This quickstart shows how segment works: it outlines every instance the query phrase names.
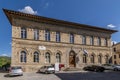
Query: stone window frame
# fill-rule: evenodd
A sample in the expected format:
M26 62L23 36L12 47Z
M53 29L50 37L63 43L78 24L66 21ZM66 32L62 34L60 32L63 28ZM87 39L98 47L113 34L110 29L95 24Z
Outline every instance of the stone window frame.
M20 62L22 63L26 63L27 61L27 55L26 51L21 51L20 54Z
M33 62L39 62L40 58L39 60L39 52L35 51L33 54Z
M46 52L45 55L45 61L46 63L50 63L51 61L51 54L48 52Z
M46 41L50 41L50 37L51 39L50 34L50 30L45 30L45 39Z
M34 29L34 40L39 40L39 29Z
M21 27L21 37L22 39L26 39L27 37L27 28L23 27Z
M59 31L56 31L56 42L60 42L61 40L61 35Z
M74 43L74 34L72 33L71 32L69 36L70 42L70 43Z
M86 35L82 35L82 44L85 45L86 45Z

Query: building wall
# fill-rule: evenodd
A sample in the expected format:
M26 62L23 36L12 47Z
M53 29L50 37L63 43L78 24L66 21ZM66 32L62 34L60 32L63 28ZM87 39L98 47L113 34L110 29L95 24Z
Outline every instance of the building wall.
M111 45L110 34L102 32L97 31L87 30L81 29L71 28L68 26L62 26L53 24L41 23L20 19L13 18L12 33L12 66L22 66L25 72L37 71L41 66L45 65L54 64L56 63L56 54L58 51L61 55L61 64L65 64L65 68L71 67L69 65L69 53L72 51L74 51L76 55L75 63L77 68L81 68L85 65L94 64L104 64L105 62L105 57L107 54L110 59L112 53L111 50ZM26 63L20 62L20 55L21 51L25 51L27 54L27 61ZM27 30L27 39L21 39L21 27L25 27ZM49 41L45 41L45 29L50 30L51 40ZM39 62L33 62L33 54L36 50L39 54ZM45 60L45 53L48 52L49 52L51 56L51 61L50 63L46 63ZM39 31L39 40L34 40L34 29L38 29ZM56 42L56 36L55 38L56 32L56 31L60 31L61 37L61 42ZM87 63L83 63L83 57L84 51L82 50L86 50L88 52L87 55ZM74 42L72 45L69 41L70 32L74 34ZM82 42L82 35L85 35L86 37L86 45L83 45ZM95 57L95 63L91 63L90 58L93 53ZM90 36L93 36L94 38L94 45L90 45ZM98 46L97 43L97 38L100 37L101 39L101 46ZM101 55L102 57L102 63L98 63L98 55ZM46 48L46 50L39 50L38 46L45 46ZM107 38L107 42L108 46L104 45L104 39Z
M112 63L115 64L120 64L120 43L116 43L118 44L113 45L112 50L113 51L112 58Z

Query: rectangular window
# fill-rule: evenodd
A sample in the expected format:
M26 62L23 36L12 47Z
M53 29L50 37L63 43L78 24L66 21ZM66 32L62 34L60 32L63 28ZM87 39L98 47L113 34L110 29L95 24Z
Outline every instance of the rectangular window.
M56 32L56 42L60 42L60 32Z
M84 44L85 46L86 42L86 36L83 35L82 38L82 44Z
M27 37L27 33L26 28L21 28L21 37L22 39L26 39Z
M114 55L114 59L116 59L116 55Z
M107 41L107 38L105 38L104 41L104 45L107 46L108 45Z
M34 30L34 40L39 40L39 30L35 29Z
M116 48L113 48L113 51L116 52Z
M70 43L74 43L74 34L70 33Z
M50 31L49 30L45 30L45 39L46 41L50 41Z
M101 46L101 38L99 36L97 42L98 46Z
M90 38L90 45L94 45L94 37L92 35Z

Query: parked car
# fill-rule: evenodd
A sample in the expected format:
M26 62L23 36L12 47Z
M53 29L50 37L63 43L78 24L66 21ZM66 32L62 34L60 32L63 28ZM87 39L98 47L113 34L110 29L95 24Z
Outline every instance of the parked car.
M50 65L51 66L43 66L37 71L39 72L48 74L46 73L55 73L55 69L54 66Z
M22 67L16 66L14 67L10 67L9 72L10 77L11 76L15 76L18 75L23 76L23 74Z
M115 71L119 71L120 69L120 65L115 65L113 70Z
M92 71L98 72L102 72L106 69L104 67L96 65L90 65L85 67L84 66L83 70Z
M102 64L102 68L103 67L107 70L114 70L114 65L112 64Z

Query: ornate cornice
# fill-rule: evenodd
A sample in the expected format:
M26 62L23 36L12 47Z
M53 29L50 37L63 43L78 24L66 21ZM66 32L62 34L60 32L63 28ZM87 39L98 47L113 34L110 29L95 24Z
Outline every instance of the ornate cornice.
M79 24L77 23L71 22L60 20L49 18L41 16L40 16L29 14L24 13L16 11L11 10L3 9L4 12L8 18L12 26L13 24L12 19L14 18L18 18L25 19L37 22L41 22L51 24L59 25L69 27L78 29L82 29L96 31L104 32L112 34L113 33L118 31L116 30L114 30L103 28L98 27L94 26L87 25L83 24Z

